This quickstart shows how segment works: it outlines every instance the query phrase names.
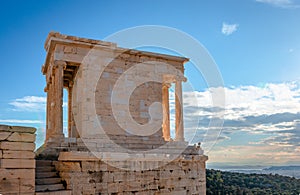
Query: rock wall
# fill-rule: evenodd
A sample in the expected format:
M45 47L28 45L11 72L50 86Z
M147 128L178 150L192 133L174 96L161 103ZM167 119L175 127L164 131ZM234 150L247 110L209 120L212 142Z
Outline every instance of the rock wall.
M205 163L208 157L199 155L189 159L179 158L167 164L162 161L141 161L137 160L129 161L124 161L114 162L119 165L122 164L127 167L142 166L144 170L120 169L99 159L95 158L80 157L78 151L76 154L76 158L72 158L65 152L64 157L59 159L58 163L56 165L57 170L59 170L61 178L67 183L67 189L72 190L73 195L82 194L116 194L121 195L125 194L146 195L158 194L167 195L196 195L194 194L201 195L206 194ZM163 166L156 166L161 164Z
M35 194L35 152L34 154L35 146L35 133L36 129L28 127L12 126L0 125L0 194L29 194Z

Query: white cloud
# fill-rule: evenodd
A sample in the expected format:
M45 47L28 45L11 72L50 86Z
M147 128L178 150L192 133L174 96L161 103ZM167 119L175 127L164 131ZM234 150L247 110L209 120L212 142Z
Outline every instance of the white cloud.
M231 88L225 87L224 89L226 98L225 113L225 119L232 120L239 120L246 117L251 116L271 115L278 113L291 113L295 114L300 112L300 82L289 82L287 83L267 83L262 86L255 86L247 85L249 86L229 87ZM189 109L193 106L196 108L198 104L198 109L194 110L196 111L187 113L188 115L203 116L211 115L217 111L217 109L212 103L210 93L210 89L202 92L184 92L184 106Z
M34 112L45 111L46 103L46 97L32 96L24 96L26 97L16 99L9 103L11 105L15 108L12 109L15 111L19 111Z
M26 97L16 99L9 103L12 107L13 105L13 111L17 111L34 112L45 112L46 110L46 97L38 96L24 96ZM67 102L63 102L63 107L67 107Z
M45 121L35 120L27 120L11 119L0 119L0 123L4 123L17 124L43 124L44 122Z
M290 0L256 0L256 2L269 4L276 7L285 8L297 8L300 6L296 4L295 5L294 1Z
M228 36L229 35L230 35L236 31L237 31L238 25L239 24L231 24L223 23L222 26L222 30L221 30L223 34Z

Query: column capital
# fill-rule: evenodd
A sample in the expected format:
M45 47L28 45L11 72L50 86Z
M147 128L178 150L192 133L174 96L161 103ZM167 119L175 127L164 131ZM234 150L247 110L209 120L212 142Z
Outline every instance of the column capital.
M163 87L170 88L171 87L171 83L162 83L162 87L165 88Z
M179 76L177 75L175 79L176 79L175 83L176 81L181 82L186 82L187 80L187 78L183 76Z
M65 68L67 65L66 61L60 60L55 60L53 64L54 69L55 68L62 67L65 69Z
M178 81L182 82L186 82L187 80L187 78L182 75L177 75L165 74L167 75L163 75L163 82L168 83L174 83Z

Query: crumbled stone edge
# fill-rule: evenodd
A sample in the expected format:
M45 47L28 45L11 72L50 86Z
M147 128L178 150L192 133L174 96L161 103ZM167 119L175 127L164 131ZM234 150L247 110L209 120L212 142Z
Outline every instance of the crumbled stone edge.
M28 133L34 134L36 132L36 128L30 127L18 126L14 126L4 125L0 124L0 132L13 132Z

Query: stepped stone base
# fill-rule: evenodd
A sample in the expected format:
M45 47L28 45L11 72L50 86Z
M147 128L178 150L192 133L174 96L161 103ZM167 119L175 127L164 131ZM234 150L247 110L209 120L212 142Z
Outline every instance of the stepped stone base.
M188 146L186 142L171 141L167 143L162 140L149 137L139 138L141 137L121 137L119 143L113 141L119 138L116 136L114 140L110 140L105 137L98 136L94 138L67 138L58 145L48 143L45 148L40 150L40 156L59 159L51 164L55 166L55 170L58 172L65 189L71 191L73 195L82 194L145 194L149 195L154 194L178 194L182 195L187 194L205 194L206 179L205 178L205 163L207 158L199 146ZM37 178L42 177L52 177L53 170L46 166L37 167ZM37 185L50 182L54 179L44 179L42 180L36 180ZM41 165L46 165L48 162L36 161Z
M158 139L154 137L149 137L127 136L114 136L112 140L106 136L102 136L98 135L93 138L66 138L62 141L58 142L49 142L39 148L35 154L43 159L55 159L59 156L60 152L69 152L73 151L86 152L91 151L95 152L120 153L126 153L131 154L142 153L175 155L183 153L185 155L203 155L203 150L198 146L188 146L188 143L183 141L173 141L167 142L161 139Z

